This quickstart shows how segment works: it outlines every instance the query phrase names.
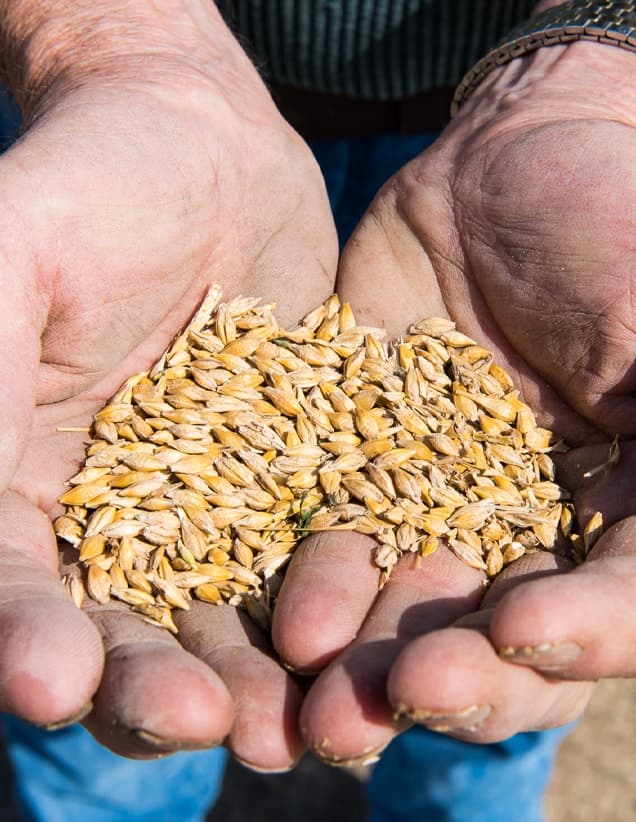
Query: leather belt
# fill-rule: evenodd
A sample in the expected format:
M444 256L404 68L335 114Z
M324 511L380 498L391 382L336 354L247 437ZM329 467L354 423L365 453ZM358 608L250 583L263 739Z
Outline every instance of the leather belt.
M441 130L450 119L450 108L454 90L452 86L437 88L398 100L369 100L287 86L270 86L274 101L290 124L306 139L361 137L387 132L414 134Z

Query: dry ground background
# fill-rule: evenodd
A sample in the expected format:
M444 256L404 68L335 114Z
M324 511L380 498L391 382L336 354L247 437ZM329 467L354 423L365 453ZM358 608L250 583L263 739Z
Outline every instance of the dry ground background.
M636 680L602 682L582 721L562 747L547 801L548 822L636 822ZM360 782L347 772L327 767L307 756L293 773L280 776L265 776L254 774L237 765L232 765L228 771L223 795L208 818L208 822L323 822L326 818L336 822L364 822L364 798ZM0 822L16 822L8 804L10 772L0 749ZM69 820L69 822L90 822L90 820Z

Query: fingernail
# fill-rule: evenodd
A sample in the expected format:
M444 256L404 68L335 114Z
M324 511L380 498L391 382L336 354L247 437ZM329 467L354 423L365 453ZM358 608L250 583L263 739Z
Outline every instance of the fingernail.
M232 751L233 758L247 769L256 773L269 774L281 774L290 772L297 765L296 760L288 765L269 768L258 766L238 756Z
M478 631L488 638L490 635L490 625L492 617L494 613L494 608L487 608L464 616L460 618L453 623L453 627L469 628L473 630Z
M574 661L581 655L583 648L577 643L570 641L565 641L558 643L541 643L534 646L508 646L500 649L499 654L505 660L520 664L525 664L531 666L549 670L559 668Z
M160 751L172 752L173 751L191 751L217 747L221 743L217 740L211 741L205 741L189 742L178 740L172 740L140 728L132 729L131 733L140 741Z
M399 712L416 722L424 725L431 730L441 732L475 730L477 725L489 716L492 710L491 705L473 705L461 710L450 712L438 712L421 709L411 709L404 707L400 708Z
M320 673L320 668L315 669L303 668L305 669L300 669L296 667L291 663L284 660L279 660L279 662L285 670L294 675L302 677L314 677Z
M376 748L370 748L358 756L347 758L335 758L332 756L327 756L319 751L314 750L313 753L323 763L333 767L344 768L367 767L379 761L380 755L390 742L387 742Z
M77 723L84 719L93 709L93 703L90 699L80 710L71 716L61 720L43 725L41 727L48 731L58 731Z

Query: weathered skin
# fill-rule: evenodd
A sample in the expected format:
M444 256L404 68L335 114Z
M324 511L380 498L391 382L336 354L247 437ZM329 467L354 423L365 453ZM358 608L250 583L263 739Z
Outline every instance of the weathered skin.
M480 743L502 739L518 731L560 725L580 714L593 688L584 680L635 674L633 604L636 570L633 480L636 421L636 305L634 301L636 214L636 98L622 78L634 73L633 55L612 48L578 44L543 50L498 70L485 80L437 142L384 186L343 253L338 280L339 294L353 304L360 322L383 323L396 335L415 318L432 314L452 317L460 329L493 350L542 420L575 446L562 465L562 483L574 491L583 523L597 509L603 512L606 530L585 564L573 571L544 552L521 560L499 577L480 606L482 579L451 556L433 555L416 568L401 567L378 596L369 559L371 546L361 538L344 545L326 537L307 546L293 559L275 615L275 646L294 667L316 670L330 663L310 689L300 721L307 743L328 759L352 759L384 746L409 718ZM584 473L606 463L613 434L622 436L620 465L585 478Z
M0 707L42 725L66 720L95 706L86 723L94 734L119 753L140 756L217 744L229 734L228 745L244 760L261 768L289 768L302 750L296 726L301 691L271 656L266 640L231 608L193 609L182 622L178 641L116 608L95 609L92 621L72 605L58 581L56 543L47 517L83 455L83 434L56 433L56 426L84 426L127 376L150 366L189 318L212 281L222 285L225 299L240 293L277 300L279 316L287 322L298 319L333 292L337 260L337 241L323 181L309 149L283 120L249 61L209 2L183 2L179 17L172 2L164 20L161 3L56 3L54 33L48 30L47 5L15 2L12 11L43 15L39 36L51 38L63 21L77 34L56 64L61 77L51 76L27 133L0 160L0 333L3 355L0 368L3 383L0 481L5 492L0 504L0 613L4 622L0 644ZM143 61L116 53L118 49L148 51ZM91 34L90 55L81 41L82 18ZM113 43L103 22L116 20L121 26Z

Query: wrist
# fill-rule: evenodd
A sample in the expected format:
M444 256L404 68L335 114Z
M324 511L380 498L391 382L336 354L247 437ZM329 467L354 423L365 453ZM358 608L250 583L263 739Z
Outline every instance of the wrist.
M607 55L605 50L600 52L598 61L595 52L580 47L580 43L592 43L617 50L636 53L636 8L633 0L570 0L560 3L542 1L535 8L533 15L516 26L466 73L455 91L452 109L453 115L489 74L511 62L521 65L518 71L538 63L542 65L549 64L553 55L541 57L542 52L558 49L557 55L568 54L572 51L581 57L583 66L599 64L611 67L615 65L628 65L628 59L623 56ZM594 55L591 61L586 60L585 55ZM536 53L537 60L527 59ZM634 66L626 68L628 73ZM619 76L619 87L623 84ZM502 72L507 76L511 72Z
M0 63L0 79L13 91L27 121L50 99L87 84L151 80L156 83L165 77L183 83L184 76L218 83L219 87L254 86L262 90L258 74L222 19L214 3L208 0L55 0L0 0L0 48L4 58Z
M474 128L476 121L489 120L496 114L506 114L546 121L577 118L613 120L636 127L636 87L624 80L636 70L636 54L619 48L591 42L574 42L569 44L541 48L495 69L486 76L460 110L457 119L472 119Z

